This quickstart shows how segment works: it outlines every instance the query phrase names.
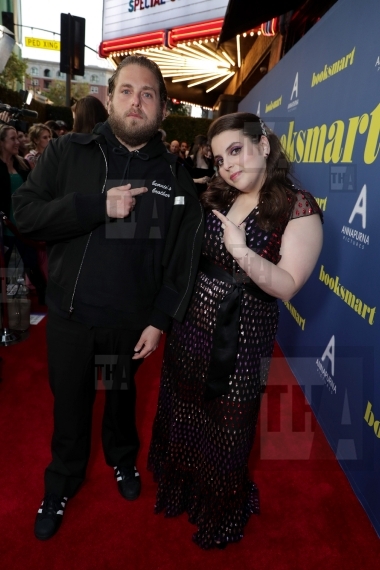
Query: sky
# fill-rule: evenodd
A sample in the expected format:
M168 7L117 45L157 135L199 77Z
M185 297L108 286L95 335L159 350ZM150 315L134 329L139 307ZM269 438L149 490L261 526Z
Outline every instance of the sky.
M22 12L22 25L40 28L54 32L60 33L60 16L61 12L85 18L86 22L85 26L86 34L85 44L97 51L102 40L102 26L103 0L66 0L63 2L60 0L21 0ZM26 58L58 62L60 55L58 51L53 51L44 49L26 48L23 39L22 52L22 57ZM105 68L111 67L106 60L100 57L89 49L85 49L85 65L95 65ZM60 39L51 33L35 29L33 30L23 27L23 37L33 37L43 39Z

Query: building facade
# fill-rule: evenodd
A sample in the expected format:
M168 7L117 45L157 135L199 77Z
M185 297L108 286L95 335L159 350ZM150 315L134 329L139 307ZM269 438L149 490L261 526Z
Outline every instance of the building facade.
M33 91L37 95L44 97L44 93L48 90L52 82L56 80L66 82L66 75L60 71L60 66L59 62L55 62L40 60L25 59L28 65L27 72L28 78L25 79L25 89ZM89 84L89 95L93 95L106 105L108 89L108 79L112 76L113 70L101 68L96 66L86 66L84 76L75 76L72 80L72 85L79 83L84 83Z

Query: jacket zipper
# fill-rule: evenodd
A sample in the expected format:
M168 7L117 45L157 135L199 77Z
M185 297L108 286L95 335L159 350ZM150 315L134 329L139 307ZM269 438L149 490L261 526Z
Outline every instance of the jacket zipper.
M74 310L73 304L74 298L76 291L77 286L80 275L84 261L85 256L88 248L91 237L93 232L91 231L86 244L79 269L77 275L73 291L69 312L69 317L71 317ZM101 194L103 194L105 189L108 175L108 165L106 157L104 152L99 143L97 143L103 155L106 167L106 175Z
M195 245L195 240L203 221L203 209L200 203L199 202L199 206L201 211L201 217L200 222L195 232L192 246L191 261L189 276L187 286L184 294L181 300L180 301L178 306L173 316L176 315L187 294L190 284L193 266L194 251ZM171 166L170 164L170 168L174 178L178 181L178 180L173 170L172 164Z

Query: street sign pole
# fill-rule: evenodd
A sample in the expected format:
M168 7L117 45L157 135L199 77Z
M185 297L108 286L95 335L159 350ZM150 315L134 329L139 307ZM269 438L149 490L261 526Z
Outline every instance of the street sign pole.
M71 106L71 90L72 68L72 50L71 48L72 44L72 40L71 36L72 30L71 14L69 12L68 17L68 39L67 37L69 47L69 51L68 72L66 72L66 106L69 107Z

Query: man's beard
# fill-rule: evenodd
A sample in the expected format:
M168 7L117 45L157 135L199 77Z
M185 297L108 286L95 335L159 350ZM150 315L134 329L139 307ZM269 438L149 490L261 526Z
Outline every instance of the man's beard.
M162 112L160 109L155 118L148 122L142 121L139 118L131 120L129 126L126 125L124 120L130 111L123 114L117 114L111 101L109 108L109 114L108 121L115 136L128 146L135 147L140 146L148 142L151 137L156 133L162 121Z

